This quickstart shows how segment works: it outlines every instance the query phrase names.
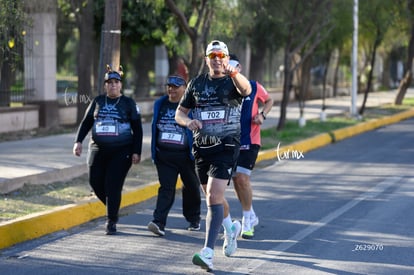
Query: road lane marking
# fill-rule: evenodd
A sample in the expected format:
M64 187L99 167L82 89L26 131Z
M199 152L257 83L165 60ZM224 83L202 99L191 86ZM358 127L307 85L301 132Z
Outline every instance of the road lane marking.
M287 240L283 243L276 246L266 251L258 258L262 259L251 260L247 266L240 266L234 271L243 272L251 272L258 269L262 265L266 263L268 259L275 259L284 252L295 245L300 241L308 236L317 230L328 224L332 221L345 213L363 201L374 198L386 191L390 187L394 185L400 181L404 177L398 177L396 176L387 178L370 189L366 192L355 198L336 210L330 213L318 221L315 222L306 228L300 231Z

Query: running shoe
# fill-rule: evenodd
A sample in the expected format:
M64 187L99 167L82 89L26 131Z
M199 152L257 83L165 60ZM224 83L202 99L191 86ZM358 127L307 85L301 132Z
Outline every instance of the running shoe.
M237 221L234 221L232 225L231 232L225 232L225 238L223 244L223 252L225 256L229 257L235 253L237 249L237 238L240 234L241 230L241 226L240 222L236 220Z
M242 223L242 228L241 237L244 239L251 239L254 237L255 227L256 226L258 225L259 221L258 217L256 216L252 217L254 218L251 217L247 219L244 217L243 216Z
M211 248L205 247L198 253L196 253L193 255L192 262L194 265L198 265L199 266L207 271L212 271L213 269L213 260L214 252Z
M244 239L250 239L254 237L254 227L251 227L250 219L248 216L247 218L243 216L242 220L242 224L241 237Z
M255 214L254 217L250 216L250 218L251 226L254 227L258 225L259 223L259 219Z
M116 234L117 231L116 226L116 222L115 222L108 220L106 223L106 235L112 235Z
M153 221L151 221L148 225L148 230L155 234L159 236L163 236L165 235L164 226L163 226L160 224Z
M201 229L200 224L199 222L191 222L188 227L187 229L190 231L199 231Z

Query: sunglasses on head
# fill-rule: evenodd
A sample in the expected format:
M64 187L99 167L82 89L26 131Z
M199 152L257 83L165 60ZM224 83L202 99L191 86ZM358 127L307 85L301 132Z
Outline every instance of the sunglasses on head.
M212 52L207 55L209 57L207 58L214 59L217 57L221 59L225 58L227 55L225 53L221 52Z

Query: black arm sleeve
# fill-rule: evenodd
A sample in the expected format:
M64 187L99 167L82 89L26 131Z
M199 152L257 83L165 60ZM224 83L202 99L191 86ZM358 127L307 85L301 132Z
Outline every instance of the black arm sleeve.
M138 153L136 154L141 155L142 150L143 132L142 124L141 120L141 116L142 115L138 114L138 119L131 120L131 128L133 132L133 153Z
M139 155L141 155L142 151L143 131L141 116L139 109L136 104L134 100L132 98L128 98L129 102L129 105L131 109L130 123L133 136L133 153L135 153Z
M96 104L96 100L93 100L88 107L82 120L80 125L79 125L75 140L75 144L76 142L80 142L82 143L84 139L85 138L92 127L94 122L94 118L93 115L95 108Z

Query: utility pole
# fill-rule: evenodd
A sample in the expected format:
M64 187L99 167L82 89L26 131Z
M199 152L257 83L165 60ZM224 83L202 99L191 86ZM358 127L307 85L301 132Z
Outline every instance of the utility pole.
M351 105L350 112L352 117L357 117L357 77L358 71L357 73L358 61L358 0L354 0L353 13L353 27L354 25L353 31L353 35L352 56L352 88Z
M107 63L111 66L113 70L119 70L120 62L121 26L122 0L105 0L105 13L104 24L102 28L102 35L100 51L99 74L98 78L99 80L98 86L100 88L99 92L102 92L103 82L103 77Z

